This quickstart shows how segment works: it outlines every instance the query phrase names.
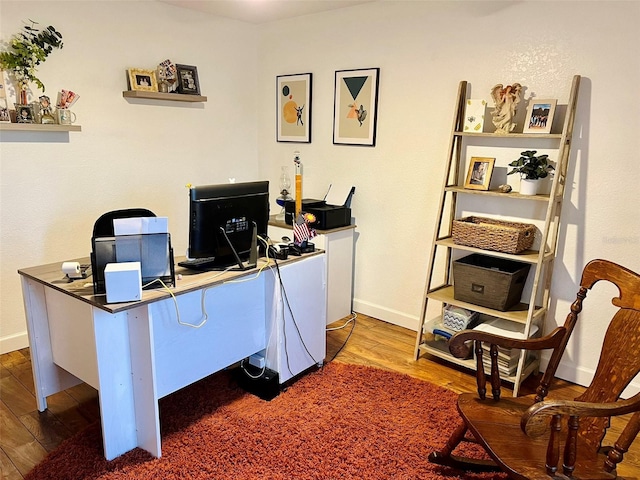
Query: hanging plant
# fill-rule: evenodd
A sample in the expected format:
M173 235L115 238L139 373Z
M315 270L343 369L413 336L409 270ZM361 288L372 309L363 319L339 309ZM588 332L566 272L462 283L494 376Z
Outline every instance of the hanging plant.
M37 23L30 19L31 25L25 25L20 33L14 35L9 42L7 51L0 52L0 68L13 72L17 82L24 86L29 82L33 82L44 92L46 87L36 75L37 66L44 62L54 49L59 49L63 48L62 36L53 26L49 26L42 30L36 27Z

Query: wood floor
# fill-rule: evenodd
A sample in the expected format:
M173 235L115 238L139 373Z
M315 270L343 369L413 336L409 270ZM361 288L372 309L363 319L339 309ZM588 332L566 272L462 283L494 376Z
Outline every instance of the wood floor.
M0 468L2 480L19 480L49 452L56 448L62 441L80 431L99 418L97 392L87 385L83 384L48 397L48 409L44 412L38 412L36 406L29 348L0 355ZM358 315L353 333L349 336L353 322L340 329L327 332L327 361L332 360L337 352L336 360L341 362L373 366L403 373L443 386L457 392L475 391L475 377L466 371L457 369L431 358L421 358L417 361L413 360L415 332L362 315ZM625 462L618 468L618 473L629 480L640 478L640 441L637 441L625 456ZM581 394L581 387L559 381L554 391L554 397L573 398ZM620 423L614 420L609 433L614 439L620 430ZM528 380L522 388L522 395L532 391L536 382ZM334 328L344 325L344 320L328 326ZM510 391L504 390L503 395L510 395ZM342 348L348 336L348 342Z

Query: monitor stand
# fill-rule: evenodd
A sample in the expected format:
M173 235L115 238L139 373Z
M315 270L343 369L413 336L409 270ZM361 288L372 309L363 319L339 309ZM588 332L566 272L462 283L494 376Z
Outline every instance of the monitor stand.
M223 227L220 227L220 230L228 244L232 252L240 270L246 270L254 268L257 266L258 253L257 234L257 226L255 222L252 222L252 240L249 260L247 264L244 264L241 259L232 243L228 237Z
M257 232L257 226L255 222L252 222L253 227L252 232L252 242L248 262L244 263L233 244L222 227L220 227L220 232L230 248L233 257L225 257L222 263L219 258L198 258L179 262L178 265L189 269L201 271L210 271L223 270L242 271L252 269L257 266L258 253ZM237 264L237 268L232 266Z

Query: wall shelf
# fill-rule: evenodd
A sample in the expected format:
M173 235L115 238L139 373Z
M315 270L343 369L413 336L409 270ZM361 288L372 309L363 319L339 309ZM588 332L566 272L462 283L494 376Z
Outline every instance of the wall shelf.
M13 123L0 123L0 131L21 131L44 132L77 132L81 131L81 126L77 125L42 124Z
M177 101L194 103L201 102L207 102L207 96L184 94L170 93L139 91L130 90L122 92L124 98L150 99L154 100Z

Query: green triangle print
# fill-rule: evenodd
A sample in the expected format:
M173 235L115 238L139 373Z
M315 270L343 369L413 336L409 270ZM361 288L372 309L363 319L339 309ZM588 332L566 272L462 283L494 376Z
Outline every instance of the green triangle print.
M361 77L347 77L343 79L352 96L353 100L355 100L360 92L362 88L368 77L366 75Z

